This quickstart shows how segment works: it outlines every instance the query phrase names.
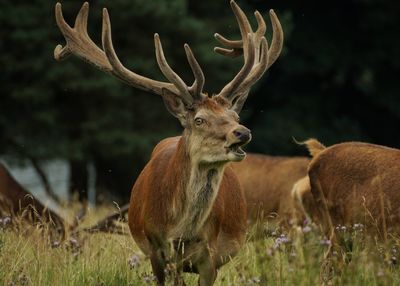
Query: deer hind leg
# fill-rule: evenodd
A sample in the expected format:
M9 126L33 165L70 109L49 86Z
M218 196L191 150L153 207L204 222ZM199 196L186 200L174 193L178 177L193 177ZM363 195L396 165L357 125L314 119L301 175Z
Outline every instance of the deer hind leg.
M310 215L305 208L303 202L303 197L308 194L312 195L311 194L311 189L309 177L307 176L300 179L294 184L290 194L290 205L288 210L289 219L296 225L300 225L303 219L310 220Z

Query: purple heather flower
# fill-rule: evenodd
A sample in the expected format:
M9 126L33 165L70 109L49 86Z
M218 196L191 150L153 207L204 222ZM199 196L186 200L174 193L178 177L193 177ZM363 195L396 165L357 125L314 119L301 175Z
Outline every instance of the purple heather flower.
M326 246L330 246L331 245L331 241L328 239L322 239L321 241L320 239L320 244Z
M53 241L51 245L52 248L58 248L60 246L60 242L58 241Z
M140 257L136 254L135 254L128 259L128 263L131 269L132 269L140 265Z

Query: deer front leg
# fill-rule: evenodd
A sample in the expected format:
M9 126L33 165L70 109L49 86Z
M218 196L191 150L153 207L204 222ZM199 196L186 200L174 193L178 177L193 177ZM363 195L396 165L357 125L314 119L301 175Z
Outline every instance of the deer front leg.
M158 250L153 250L150 256L150 259L152 267L153 272L157 279L157 285L161 286L166 284L165 283L165 273L166 263L164 255L161 249L156 249Z
M214 261L213 260L209 252L210 251L206 251L203 258L197 265L197 267L199 275L198 285L201 286L209 286L213 285L215 280L217 276L217 272Z

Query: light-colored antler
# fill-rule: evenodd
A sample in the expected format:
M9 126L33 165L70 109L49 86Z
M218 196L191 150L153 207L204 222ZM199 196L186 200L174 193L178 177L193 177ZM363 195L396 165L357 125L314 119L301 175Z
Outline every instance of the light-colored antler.
M258 24L258 28L254 33L245 14L233 0L230 3L237 20L240 29L242 40L229 40L216 32L215 38L223 45L228 48L215 47L214 51L223 55L231 57L236 57L244 54L245 65L252 65L245 73L242 68L238 75L242 73L240 77L236 77L222 89L219 95L234 101L241 107L246 99L250 89L261 77L265 72L278 58L283 46L283 31L280 23L274 11L270 9L270 14L273 30L273 37L270 49L265 37L266 25L262 16L258 11L254 12ZM252 58L254 53L254 61Z
M60 60L71 54L72 54L88 62L103 71L111 74L128 84L137 88L160 95L164 94L161 90L165 89L178 96L188 105L192 104L194 100L202 95L202 90L204 83L204 76L202 71L188 45L185 43L185 49L189 63L193 71L195 78L195 83L189 88L184 82L172 69L167 63L158 34L155 34L154 38L156 51L157 62L163 74L170 82L163 82L144 77L124 67L118 58L113 46L111 34L111 25L109 15L107 9L103 8L102 44L104 49L101 49L92 41L87 32L87 24L89 8L89 3L85 2L77 15L74 28L70 27L66 22L63 16L61 3L57 3L55 8L56 22L66 41L66 47L59 45L55 48L54 54L55 60Z

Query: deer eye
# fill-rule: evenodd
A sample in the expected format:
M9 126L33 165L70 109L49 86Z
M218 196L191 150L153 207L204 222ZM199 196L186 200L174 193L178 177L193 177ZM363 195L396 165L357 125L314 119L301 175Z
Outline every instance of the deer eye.
M197 117L199 118L195 118L195 120L194 120L196 125L198 126L202 125L205 121L203 118Z

